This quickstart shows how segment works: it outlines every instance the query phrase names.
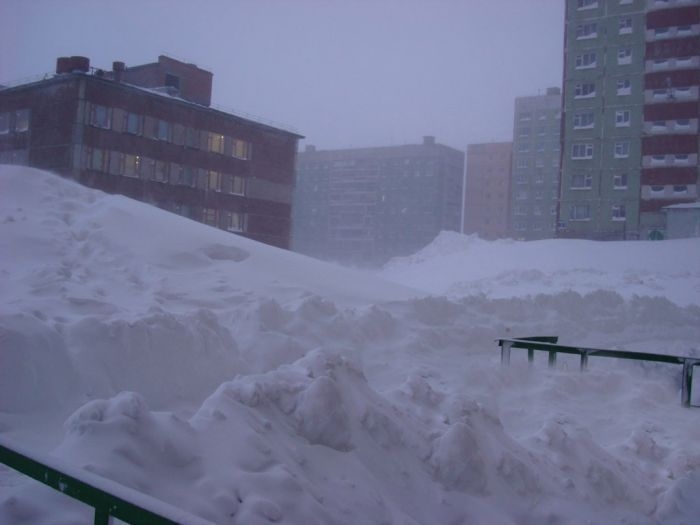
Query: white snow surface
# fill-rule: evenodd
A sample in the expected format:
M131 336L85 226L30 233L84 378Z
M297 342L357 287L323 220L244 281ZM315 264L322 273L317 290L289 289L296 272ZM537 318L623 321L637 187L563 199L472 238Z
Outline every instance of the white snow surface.
M501 368L496 337L557 334L564 343L700 356L700 239L661 242L487 241L446 232L412 257L395 260L374 274L334 266L222 232L123 197L102 194L40 170L0 166L0 439L134 490L211 522L239 524L698 524L700 510L700 409L680 407L680 366L591 358L589 372L581 373L575 360L560 359L555 370L538 358L531 368L515 349L510 368ZM0 523L62 524L91 522L91 509L8 469L0 468Z

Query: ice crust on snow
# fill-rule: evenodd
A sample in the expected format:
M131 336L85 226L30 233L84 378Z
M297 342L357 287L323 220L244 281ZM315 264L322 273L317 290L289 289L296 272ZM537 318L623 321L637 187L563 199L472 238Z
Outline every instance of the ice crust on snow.
M576 360L561 359L557 370L548 369L544 358L528 369L525 356L514 351L510 369L500 369L495 338L506 335L559 335L564 343L700 355L700 278L697 265L700 240L660 243L592 243L584 241L492 242L446 233L413 257L393 261L378 276L333 266L227 234L127 199L92 191L50 174L25 168L0 167L0 363L0 439L19 443L216 523L514 523L654 523L693 524L700 512L695 495L700 491L700 429L695 412L679 407L679 368L666 365L590 359L590 373L580 374ZM90 522L89 509L7 470L0 470L0 523L47 523Z

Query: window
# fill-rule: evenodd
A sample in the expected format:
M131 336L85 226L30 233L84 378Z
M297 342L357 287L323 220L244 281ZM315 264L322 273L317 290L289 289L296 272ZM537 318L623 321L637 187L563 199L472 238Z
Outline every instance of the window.
M528 136L531 132L531 128L528 126L522 126L518 128L518 136Z
M209 151L224 154L224 142L225 136L217 133L209 133L208 138L209 142L208 143L208 147Z
M140 158L138 155L126 154L124 158L124 175L128 177L137 178L139 177L140 169Z
M594 113L591 111L589 112L578 113L574 114L574 129L588 128L592 128L594 125Z
M141 157L140 164L141 178L147 180L155 180L156 162L153 158Z
M541 200L544 198L544 194L543 191L538 191L540 190L536 191L535 192L534 196L536 200Z
M524 153L529 151L530 148L528 143L526 142L522 142L518 144L518 152Z
M557 211L556 205L551 205L550 208L550 215L556 215Z
M177 163L170 163L169 177L169 181L171 184L180 185L182 184L183 174L183 166Z
M223 212L224 218L224 224L225 228L229 231L236 232L241 232L245 230L245 214L237 212Z
M656 28L654 31L654 37L658 39L659 38L666 38L670 36L670 28L666 27L662 28Z
M674 164L688 164L689 162L689 155L687 154L675 154L673 160Z
M570 207L570 220L575 221L590 220L590 206L586 204L577 204Z
M515 179L517 184L524 184L528 182L528 180L527 175L520 173L516 175Z
M199 149L200 143L199 130L192 128L187 128L186 133L186 146L197 149Z
M542 136L546 135L546 128L543 126L539 126L537 130L538 135Z
M552 167L557 168L559 167L559 159L557 158L553 158L552 161Z
M541 216L542 214L542 207L540 206L534 206L533 209L533 214L537 216Z
M578 25L576 29L576 39L580 40L585 39L593 38L597 37L597 23L593 22L594 23L587 23Z
M665 192L665 187L662 185L654 185L650 187L651 194L655 196L662 196Z
M527 215L527 207L524 205L516 205L514 208L514 215L520 216L524 216Z
M619 34L629 34L633 32L633 25L632 18L628 17L618 19Z
M688 189L687 185L674 185L673 188L673 193L677 195L680 194L684 194L688 193Z
M124 154L114 151L109 151L109 160L108 173L115 175L122 175L123 171Z
M629 79L617 80L617 95L620 96L631 95L631 80Z
M688 25L677 26L677 36L680 37L684 36L688 36L693 33L692 32L692 26Z
M612 208L612 213L611 213L613 221L626 221L626 210L624 205L613 205Z
M182 170L180 179L179 184L191 187L195 187L196 173L196 169L191 166L184 166Z
M530 121L532 117L532 113L530 112L520 112L518 115L518 120L521 121Z
M186 130L185 126L176 122L172 127L172 142L177 145L182 146L185 144Z
M591 9L595 8L599 5L597 0L577 0L577 10Z
M664 155L652 155L651 158L651 165L653 166L657 166L662 165L666 163L666 156Z
M626 189L627 187L627 174L616 174L614 175L613 176L613 185L614 189Z
M587 52L589 53L584 53L575 57L575 65L576 69L582 69L595 67L597 60L595 52Z
M515 195L516 200L527 200L528 198L528 192L525 190L518 190L516 193L516 197Z
M630 127L630 119L631 117L630 110L619 110L615 112L615 127Z
M590 189L592 188L592 175L587 173L585 174L574 174L571 179L571 189L575 190Z
M689 129L690 127L690 119L677 119L675 122L675 127L679 129Z
M538 168L544 168L545 163L543 158L537 158L535 161L535 167Z
M220 173L212 170L208 172L208 182L207 189L211 191L215 191L217 192L221 191L220 182Z
M572 144L572 159L589 159L593 158L593 143L582 143L578 144Z
M596 89L594 83L582 83L580 84L576 84L574 90L574 94L575 98L589 98L595 96Z
M218 226L218 210L210 208L204 208L202 216L203 222L209 225L214 226Z
M23 132L29 130L30 110L28 109L21 110L17 110L15 113L15 124L14 128L15 132Z
M101 149L95 148L90 150L89 149L89 154L88 165L89 169L97 171L105 171L105 152Z
M239 176L235 176L227 174L222 174L221 179L222 188L222 192L232 194L240 195L244 195L244 179Z
M619 142L615 142L614 147L614 158L625 158L629 157L630 151L630 141L621 141Z
M90 119L89 121L90 125L101 128L108 129L110 128L110 115L109 108L100 105L92 104L90 106Z
M142 118L140 115L133 113L126 113L126 124L125 128L127 133L136 135L140 135L142 130Z
M171 127L169 122L164 120L158 120L157 136L158 140L166 141L170 142L170 129Z
M524 168L528 168L528 159L526 158L517 158L516 161L516 168L520 168L520 169Z
M8 134L10 131L10 113L0 113L0 134Z
M537 142L536 145L536 151L539 152L544 152L545 148L545 146L544 142Z
M252 145L248 142L241 140L234 139L233 150L233 157L240 159L246 160L251 159Z
M622 48L618 50L617 57L618 64L621 65L631 64L632 60L632 52L631 48Z
M154 180L160 182L168 182L168 166L166 162L158 160L156 160L155 165L155 169Z

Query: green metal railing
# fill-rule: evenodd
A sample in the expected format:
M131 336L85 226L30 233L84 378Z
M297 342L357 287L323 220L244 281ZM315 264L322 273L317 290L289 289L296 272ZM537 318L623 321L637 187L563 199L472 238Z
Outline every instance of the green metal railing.
M185 512L157 499L91 473L62 463L54 458L42 458L19 447L0 440L0 462L15 470L51 487L94 508L94 525L108 525L113 517L128 523L139 525L171 525L176 524L199 525L214 525L208 521Z
M555 336L538 336L513 339L497 339L501 352L501 362L504 366L510 363L510 350L513 348L528 349L528 360L531 364L534 360L534 351L548 352L548 365L552 367L556 365L557 354L571 354L580 356L580 370L587 370L589 356L604 357L675 364L682 364L681 402L684 407L691 407L693 368L700 364L700 358L665 354L606 349L578 347L561 345L557 344L559 338Z

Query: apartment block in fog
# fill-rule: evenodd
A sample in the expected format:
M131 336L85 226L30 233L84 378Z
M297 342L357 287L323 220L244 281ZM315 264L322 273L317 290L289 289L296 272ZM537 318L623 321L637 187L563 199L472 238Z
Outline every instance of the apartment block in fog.
M162 55L157 62L128 68L121 62L114 62L111 72L93 68L86 57L63 57L58 59L56 73L38 81L0 89L0 163L16 163L49 170L74 179L87 186L141 200L198 221L280 247L289 248L291 224L291 204L298 134L211 108L212 73Z
M698 197L698 86L700 82L700 0L567 0L564 59L564 110L561 201L559 211L559 236L598 239L664 238L666 216L661 209L665 206L696 201Z
M495 143L473 144L467 145L466 180L464 198L464 219L463 230L465 234L477 234L484 239L495 239L509 236L509 215L511 185L512 143L508 142Z
M517 97L515 102L511 191L510 198L510 233L515 238L529 240L551 238L556 236L557 209L559 186L559 176L561 125L561 90L557 87L551 87L542 95Z
M368 266L382 264L392 257L408 255L428 245L441 230L459 231L464 159L464 152L436 143L434 137L426 136L422 144L410 145L321 151L309 146L298 155L296 184L293 211L293 250L319 258L355 265Z

